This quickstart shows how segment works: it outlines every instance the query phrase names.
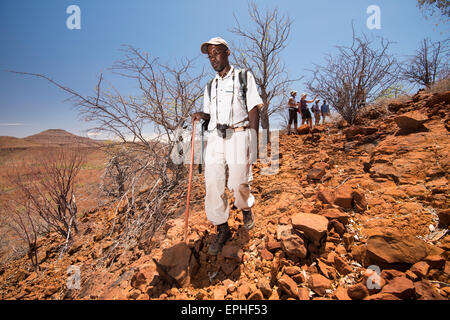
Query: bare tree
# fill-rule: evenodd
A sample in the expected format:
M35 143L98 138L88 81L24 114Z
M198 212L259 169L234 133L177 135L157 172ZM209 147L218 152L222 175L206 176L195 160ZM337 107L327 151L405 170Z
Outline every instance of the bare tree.
M402 70L402 75L404 79L412 83L415 83L429 88L437 81L445 78L449 76L449 67L448 63L449 57L448 40L444 41L432 42L430 39L426 38L421 43L421 45L414 56L408 61L404 63Z
M335 56L328 54L326 57L326 64L322 66L316 64L316 68L313 72L313 78L307 84L308 89L330 103L336 110L349 124L353 124L360 109L385 94L398 80L398 73L399 67L395 58L389 54L388 50L391 43L380 37L378 47L364 34L361 36L356 36L353 30L353 39L351 47L337 46L338 52Z
M76 148L57 147L56 149L44 151L37 157L40 161L32 164L23 164L15 168L9 176L10 184L18 190L20 198L27 202L26 207L33 211L45 224L46 231L56 231L67 240L71 238L72 229L76 233L78 230L76 218L77 212L77 206L74 191L75 179L80 170L84 160L84 154L80 149Z
M41 231L40 223L31 206L29 199L21 198L17 198L14 200L10 200L3 203L2 210L5 214L8 213L9 220L5 222L8 228L12 230L20 239L26 243L27 247L27 255L35 271L39 270L38 250L37 241Z
M447 19L450 17L450 1L448 0L417 0L418 2L418 6L426 13L430 15L431 16L436 13L437 10L441 15Z
M248 7L248 13L255 29L253 30L248 30L242 27L235 15L236 28L229 30L242 38L242 43L237 45L232 53L234 61L238 67L247 69L251 71L255 77L255 81L259 88L261 97L264 104L260 112L261 125L263 129L269 130L269 117L273 114L285 110L287 92L291 83L301 79L290 80L288 74L286 65L282 61L280 54L287 46L291 28L292 21L288 15L281 15L276 8L262 13L255 3L250 3Z
M112 68L113 72L128 79L134 80L137 85L138 93L123 95L110 83L107 89L103 88L104 79L101 73L93 95L85 96L52 80L48 77L40 74L22 73L43 78L67 92L83 119L96 124L92 130L112 135L118 144L111 154L110 169L114 167L119 170L114 173L118 188L115 217L112 221L110 236L117 238L115 244L102 259L110 264L120 252L119 247L128 247L145 242L149 242L156 231L161 227L176 208L167 207L166 203L176 192L179 201L184 192L184 182L179 180L187 173L184 165L175 164L171 157L171 152L178 142L177 132L190 126L190 118L193 111L200 109L200 101L203 95L203 70L194 72L194 60L183 59L174 66L161 63L159 59L151 57L148 53L129 46L123 46L124 59L114 64ZM147 183L147 188L139 188ZM127 157L124 161L124 151Z

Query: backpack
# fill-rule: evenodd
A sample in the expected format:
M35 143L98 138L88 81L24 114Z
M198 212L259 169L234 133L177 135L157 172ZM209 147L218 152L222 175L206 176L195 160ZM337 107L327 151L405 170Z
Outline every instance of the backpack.
M247 92L247 78L248 70L246 69L242 69L239 71L239 75L240 91L241 91L244 103L245 110L247 110L247 100L246 96ZM208 82L207 87L209 99L211 102L211 92L212 84L214 79L212 79Z

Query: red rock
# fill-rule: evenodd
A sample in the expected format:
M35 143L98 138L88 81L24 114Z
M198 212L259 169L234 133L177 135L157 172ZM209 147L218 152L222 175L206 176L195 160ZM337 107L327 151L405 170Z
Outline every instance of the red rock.
M282 291L284 291L288 296L293 298L295 299L299 299L297 283L287 275L283 275L282 277L278 279L278 284Z
M424 261L420 261L413 265L410 270L414 273L419 277L422 278L426 277L427 274L429 269L429 265L425 262Z
M347 293L349 297L353 300L362 300L368 296L369 296L369 293L368 288L367 288L365 283L359 283L352 286L351 286L347 289Z
M242 283L237 289L238 296L239 300L245 300L250 293L251 293L251 289L249 285L246 283Z
M366 263L370 265L378 265L383 268L389 265L397 265L397 267L405 269L410 266L424 259L427 255L427 249L424 241L412 236L406 235L401 236L399 235L385 234L383 235L376 235L372 236L367 240Z
M274 251L278 249L281 249L281 244L280 242L273 239L269 239L269 240L266 245L267 250L272 251Z
M322 296L326 294L326 290L331 288L331 281L319 274L315 273L316 274L311 274L308 280L310 286L313 291Z
M332 268L327 265L319 259L317 262L317 265L319 270L326 278L330 279L332 274Z
M278 219L278 223L281 224L287 225L291 223L290 222L289 217L285 216L283 216Z
M415 283L414 284L415 291L417 296L419 300L445 300L445 298L436 290L434 288L430 282L426 280L422 280Z
M232 280L228 279L225 279L222 283L225 288L226 289L228 293L230 293L236 290L236 288L235 284Z
M230 275L235 271L238 266L236 263L222 263L220 266L221 270L228 276Z
M418 280L419 280L419 278L415 273L410 270L409 270L405 272L405 276L409 279L414 282Z
M265 248L263 248L260 253L262 259L269 260L273 260L273 256L274 257L272 253Z
M393 279L397 277L401 277L406 275L402 272L394 269L386 269L381 271L380 276L384 279L388 281Z
M349 215L346 213L341 211L341 210L334 208L329 208L331 209L327 209L320 211L322 212L318 213L325 217L329 220L336 220L345 225L348 223L349 219Z
M138 271L136 272L135 272L131 279L131 286L134 288L140 289L141 287L147 283L147 280L145 276L142 272ZM143 289L142 291L144 291Z
M263 296L262 292L258 289L257 290L250 294L250 297L249 295L248 300L263 300Z
M360 213L364 212L367 208L368 203L367 202L365 195L361 190L353 190L352 193L352 201L355 211L356 211Z
M444 269L444 273L448 275L450 275L450 261L446 261L445 264Z
M308 173L307 175L307 179L310 180L320 180L326 173L326 172L324 168L312 168Z
M339 300L351 300L347 292L347 289L342 287L338 287L334 293L335 297Z
M223 257L233 259L237 261L241 261L242 259L243 253L242 248L241 250L239 246L232 244L225 244L223 247L221 254Z
M281 243L281 247L282 249L286 254L290 256L294 256L302 259L307 257L307 250L306 245L303 239L298 235L297 234L290 231L284 231L281 236L282 238Z
M347 250L349 250L354 243L354 236L349 233L344 233L342 236L343 242L344 240L344 245Z
M318 199L324 203L325 204L330 204L330 205L334 203L335 196L333 190L325 188L322 188L318 193Z
M415 291L414 283L410 280L405 277L396 277L385 285L382 290L381 292L383 293L387 293L392 294L396 296L401 299L410 299L414 297Z
M442 269L445 264L445 258L440 255L431 255L429 256L428 256L424 259L430 267L430 269Z
M227 295L227 289L225 287L221 286L219 287L214 289L213 294L213 300L224 300L226 295Z
M304 134L308 134L310 132L310 128L309 125L304 125L297 128L297 133L302 135Z
M56 293L59 289L59 287L55 285L49 285L51 286L47 286L44 291L44 295L45 297L49 297Z
M437 212L439 220L439 224L446 227L450 226L450 209L446 208L448 209L442 209Z
M301 272L301 268L297 266L288 266L284 268L284 271L287 275L292 276L293 276L300 273Z
M400 300L399 298L394 295L393 295L389 293L385 293L381 292L376 294L368 296L363 300Z
M355 126L351 126L343 131L344 135L345 135L347 140L353 140L356 136L361 135L370 135L376 133L378 130L378 128L374 127L365 127Z
M164 250L161 258L159 262L159 267L157 264L157 270L160 276L160 277L164 279L170 283L175 279L180 286L189 284L191 276L196 273L199 267L197 260L193 254L191 250L186 243L182 242L177 244L174 246ZM160 266L164 269L163 271Z
M352 204L353 198L352 194L354 189L350 186L346 185L342 185L336 190L335 195L334 204L344 209L352 209Z
M301 283L305 283L306 281L305 277L302 272L297 274L296 274L292 276L292 278L295 282L299 284Z
M330 230L334 229L337 234L341 237L343 236L343 234L347 231L345 226L340 222L336 220L332 220L330 221L329 222L328 229Z
M367 249L365 245L361 244L359 245L355 245L351 247L351 255L354 260L362 264L364 264Z
M320 240L325 236L326 236L328 224L328 220L324 217L320 215L315 214L303 213L299 213L292 216L292 226L296 229L304 233L306 237L316 244L320 244Z
M415 111L408 112L398 116L394 118L394 122L398 125L399 128L404 129L411 130L415 130L419 129L423 126L424 120L425 122L428 118L424 113L417 110L413 110Z
M336 255L334 259L334 265L339 274L344 276L352 272L352 268L351 267L344 259L337 255Z
M302 287L298 289L298 295L300 300L310 300L309 291L309 289L307 288Z
M272 288L271 288L269 280L265 279L266 278L260 278L257 284L258 289L261 290L262 293L264 297L269 298L272 294Z

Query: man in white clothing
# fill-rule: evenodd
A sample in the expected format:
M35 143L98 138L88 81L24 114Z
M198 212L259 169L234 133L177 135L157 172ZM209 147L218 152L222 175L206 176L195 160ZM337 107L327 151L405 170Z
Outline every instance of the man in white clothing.
M244 227L249 231L254 225L254 216L251 208L254 204L255 200L250 191L250 183L252 179L251 164L256 160L257 152L257 142L259 122L259 109L262 105L262 101L258 93L256 83L252 74L232 67L229 62L230 49L226 41L218 37L202 44L201 53L207 54L212 67L218 73L206 86L204 96L204 111L193 114L193 120L202 120L209 121L208 130L209 134L205 154L205 183L206 187L205 208L207 217L217 228L217 237L208 250L210 254L216 255L221 251L223 246L231 237L231 231L228 225L229 207L225 193L226 175L225 171L227 165L229 170L228 189L233 192L235 199L234 205L243 212Z

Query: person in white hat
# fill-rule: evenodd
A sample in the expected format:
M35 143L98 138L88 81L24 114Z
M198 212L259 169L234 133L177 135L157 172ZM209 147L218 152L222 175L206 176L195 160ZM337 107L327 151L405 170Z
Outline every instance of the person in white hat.
M255 200L250 190L250 183L252 179L251 164L256 160L257 140L259 121L259 108L263 103L258 93L255 79L251 72L243 73L229 64L230 47L224 39L216 37L201 45L201 52L208 55L210 64L216 72L216 76L205 86L203 111L192 114L193 121L202 119L209 122L208 129L208 139L205 151L205 184L206 188L205 209L208 220L217 226L217 236L208 249L209 254L216 255L221 251L223 246L232 236L228 223L229 213L229 205L225 194L226 174L226 166L228 166L228 189L232 191L235 199L234 206L243 211L243 221L245 229L249 230L253 227L255 222L252 210ZM246 91L242 85L242 74L246 77Z
M297 133L297 129L298 125L297 116L298 108L296 100L295 100L297 92L293 89L290 93L290 97L288 103L289 120L288 123L288 135L290 135L291 128L291 124L294 123L294 133Z

